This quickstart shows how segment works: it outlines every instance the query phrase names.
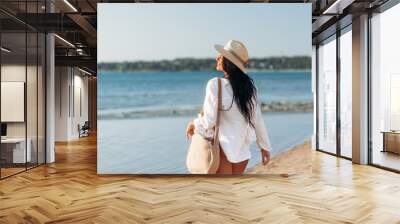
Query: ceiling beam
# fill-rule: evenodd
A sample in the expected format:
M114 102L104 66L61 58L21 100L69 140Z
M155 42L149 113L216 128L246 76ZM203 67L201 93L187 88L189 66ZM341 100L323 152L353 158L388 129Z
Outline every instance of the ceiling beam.
M312 33L314 33L318 31L319 30L323 29L324 25L325 27L327 23L335 17L337 16L328 15L330 16L324 15L326 16L321 16L317 17L316 21L312 23Z
M92 70L92 71L96 71L97 69L97 61L95 57L87 56L55 56L55 65L58 66L65 66L82 67L86 67Z
M354 0L336 0L326 8L323 12L323 14L342 14L344 10L345 9L354 2L356 1Z
M97 41L97 32L96 28L91 25L88 21L88 20L78 13L77 14L73 13L74 14L68 14L67 16L72 20L79 26L80 26L85 33L90 37L88 41L92 41L90 44L93 46L95 46Z
M43 32L54 32L75 31L82 31L82 28L66 15L61 13L18 13L15 17L32 27Z

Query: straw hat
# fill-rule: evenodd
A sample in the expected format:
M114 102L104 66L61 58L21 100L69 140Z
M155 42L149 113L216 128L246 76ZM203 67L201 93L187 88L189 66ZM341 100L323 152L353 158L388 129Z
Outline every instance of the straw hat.
M244 72L246 72L246 71L245 67L248 61L248 52L246 48L242 42L235 40L231 40L224 46L218 44L214 45L214 48L222 55L229 60Z

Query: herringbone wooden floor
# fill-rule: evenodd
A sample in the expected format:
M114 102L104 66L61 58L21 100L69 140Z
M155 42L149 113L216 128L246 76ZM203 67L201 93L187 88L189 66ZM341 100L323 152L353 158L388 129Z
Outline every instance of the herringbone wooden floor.
M309 176L251 176L233 177L127 176L97 176L96 171L96 138L90 137L79 141L57 145L57 163L40 167L7 179L0 181L0 223L179 223L374 223L400 223L400 175L367 166L352 165L351 162L318 152L313 153L313 174Z

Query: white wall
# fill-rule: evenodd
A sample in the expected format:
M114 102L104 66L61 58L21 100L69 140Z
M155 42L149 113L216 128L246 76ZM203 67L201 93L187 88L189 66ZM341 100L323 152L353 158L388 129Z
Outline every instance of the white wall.
M56 125L55 138L56 141L67 141L79 138L78 125L83 125L88 119L88 77L86 76L76 68L68 67L56 67L56 76L55 107L55 121ZM79 107L81 104L81 113Z
M2 65L1 68L1 81L18 81L25 82L25 75L26 73L25 68L26 70L25 64L23 65ZM12 123L7 123L7 137L25 137L25 123L23 122L10 122ZM7 108L2 108L0 109L4 110Z
M70 82L69 68L65 67L56 67L55 70L55 141L68 141L68 128L69 130L68 122L69 112L68 110L69 106L68 99L69 101L68 90Z
M72 98L73 102L71 100L71 121L70 119L71 126L71 130L70 135L74 138L79 137L78 125L82 126L86 120L88 122L88 79L86 76L82 76L80 72L78 74L76 68L74 71L73 89L72 87L70 91L74 90Z
M80 88L81 92L81 113L78 111L75 112L75 119L73 125L75 127L77 127L79 123L82 126L85 122L89 120L88 115L89 114L88 109L88 102L89 98L88 87L88 76L82 76L85 75L81 72L79 72L78 75L75 75L75 86L79 88ZM74 136L79 137L78 129L74 128L75 131Z
M11 64L5 64L1 66L1 81L4 82L11 81L26 82L25 78L26 74L26 70L29 74L36 73L36 67L32 66L25 67L25 65ZM36 88L27 88L27 106L30 107L27 114L28 122L28 138L31 128L36 131L36 121L37 117L36 113L32 113L32 107L36 111L37 102L36 101ZM25 137L25 122L7 122L7 133L8 137ZM36 86L36 80L29 80L29 86ZM3 110L7 110L7 108L0 108ZM28 75L28 80L30 77Z
M32 158L34 158L30 161L36 162L37 157L39 159L38 163L44 163L44 150L45 145L44 138L45 131L44 130L45 123L44 116L44 79L43 81L44 75L40 66L38 67L28 65L26 68L25 64L2 64L1 69L1 82L24 82L26 86L26 107L24 102L22 107L19 112L25 114L26 111L26 120L19 122L5 122L7 125L7 137L12 138L24 138L25 134L29 140ZM6 111L11 109L3 106L1 109L3 113L15 113L18 111ZM2 98L8 98L7 95L2 95ZM24 94L24 90L22 90L22 94Z

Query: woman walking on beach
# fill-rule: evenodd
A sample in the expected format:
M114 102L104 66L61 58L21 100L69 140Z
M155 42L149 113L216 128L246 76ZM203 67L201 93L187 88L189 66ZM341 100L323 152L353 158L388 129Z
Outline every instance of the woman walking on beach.
M217 174L242 174L245 170L248 162L251 156L250 147L255 135L257 144L261 150L262 161L265 166L270 160L270 143L267 131L257 99L257 91L252 79L246 73L245 66L248 60L248 53L246 48L241 42L234 40L230 40L225 46L219 45L214 46L219 53L216 59L217 63L216 70L225 73L221 81L222 106L219 127L220 159ZM212 138L214 133L214 129L216 122L217 112L218 78L213 78L207 82L206 93L203 108L203 113L188 124L186 132L188 138L192 137L194 133L200 134L205 138Z

